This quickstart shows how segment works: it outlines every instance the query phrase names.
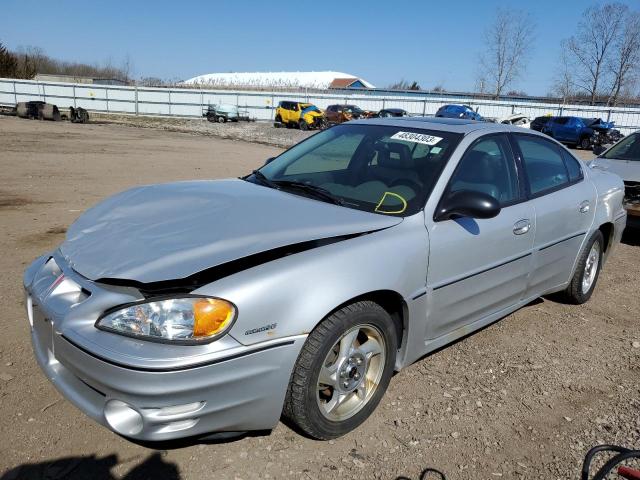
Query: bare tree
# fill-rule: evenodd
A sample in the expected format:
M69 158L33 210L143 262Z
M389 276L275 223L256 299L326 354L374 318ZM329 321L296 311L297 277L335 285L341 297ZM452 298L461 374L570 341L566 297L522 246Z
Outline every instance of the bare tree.
M558 68L553 81L552 93L562 98L562 103L567 103L568 99L573 96L575 87L574 71L570 61L570 54L567 41L565 40L561 42L561 49L558 61Z
M410 82L402 78L401 80L392 84L387 87L388 89L397 90L421 90L420 85L416 81Z
M530 53L532 44L531 40L535 30L534 24L529 14L523 11L508 9L499 9L496 14L495 20L485 33L485 43L486 49L480 60L481 72L480 78L486 78L495 97L499 97L522 73L525 69L527 60Z
M626 87L630 87L635 80L640 70L640 13L636 12L628 12L624 21L622 29L615 42L615 49L608 65L610 73L613 78L608 104L615 106L619 99L621 93Z
M478 73L477 76L474 86L474 92L482 94L486 93L487 81L485 76L484 73Z
M567 46L572 55L577 70L575 82L578 87L589 95L591 104L595 103L597 96L601 93L608 73L607 64L623 25L624 16L628 10L628 6L618 3L611 3L598 6L593 6L586 9L579 24L577 33L568 40Z
M14 78L17 74L18 62L16 56L0 43L0 77Z

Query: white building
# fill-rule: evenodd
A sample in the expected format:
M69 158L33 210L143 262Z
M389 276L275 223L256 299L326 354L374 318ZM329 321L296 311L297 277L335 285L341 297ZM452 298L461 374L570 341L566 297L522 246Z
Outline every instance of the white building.
M363 79L347 73L330 71L320 72L244 72L204 74L184 81L185 85L205 85L209 87L241 87L270 88L279 87L324 89L333 88L375 88L373 85Z

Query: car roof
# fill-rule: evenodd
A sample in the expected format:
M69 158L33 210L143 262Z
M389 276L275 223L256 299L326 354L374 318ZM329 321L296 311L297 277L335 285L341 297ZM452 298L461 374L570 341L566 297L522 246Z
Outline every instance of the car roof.
M549 138L533 130L525 129L519 126L508 125L504 124L463 119L432 117L408 117L392 118L378 118L359 120L348 122L354 124L368 124L383 125L430 130L436 130L447 132L465 134L479 130L483 130L488 133L493 132L516 132L532 134Z

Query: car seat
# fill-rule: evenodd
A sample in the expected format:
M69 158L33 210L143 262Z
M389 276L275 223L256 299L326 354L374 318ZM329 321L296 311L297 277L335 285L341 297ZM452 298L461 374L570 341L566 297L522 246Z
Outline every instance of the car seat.
M375 164L369 166L370 174L373 180L377 180L382 182L388 186L392 186L396 184L403 184L402 180L406 180L405 184L421 187L422 183L418 174L415 163L412 157L411 150L408 145L398 142L379 142L375 147L377 154L375 160Z

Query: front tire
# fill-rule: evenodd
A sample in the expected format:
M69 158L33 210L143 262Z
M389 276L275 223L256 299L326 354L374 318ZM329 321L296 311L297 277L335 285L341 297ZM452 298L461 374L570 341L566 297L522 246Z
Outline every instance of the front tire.
M397 346L397 336L395 324L387 312L373 301L360 301L344 307L327 317L312 331L304 345L295 365L285 399L283 415L310 437L326 440L339 437L353 430L366 420L377 406L387 388L394 369Z
M309 130L309 126L308 123L304 120L300 120L299 125L299 129L303 131Z
M562 293L563 298L567 303L578 304L583 304L589 300L595 288L598 279L602 264L602 257L604 246L604 239L601 231L596 231L590 238L581 253L573 276L568 286Z
M582 149L586 150L591 149L592 145L591 139L588 137L584 137L580 140L579 147Z

